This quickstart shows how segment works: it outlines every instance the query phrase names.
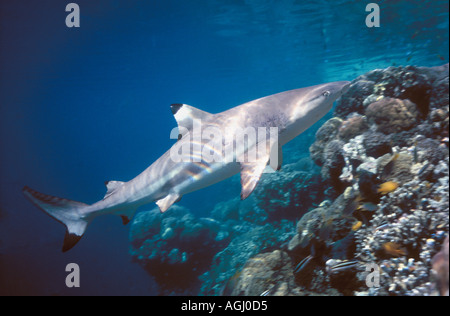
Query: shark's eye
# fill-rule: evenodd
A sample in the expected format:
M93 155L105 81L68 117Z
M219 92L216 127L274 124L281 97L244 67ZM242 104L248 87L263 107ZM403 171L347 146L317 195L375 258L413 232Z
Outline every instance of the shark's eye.
M325 91L321 94L325 97L327 97L331 94L330 93L329 91Z

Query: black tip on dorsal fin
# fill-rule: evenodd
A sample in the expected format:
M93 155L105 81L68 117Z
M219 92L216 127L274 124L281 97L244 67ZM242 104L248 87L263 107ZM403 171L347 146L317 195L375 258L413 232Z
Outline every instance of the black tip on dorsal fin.
M171 108L173 115L175 115L183 105L184 104L171 104Z

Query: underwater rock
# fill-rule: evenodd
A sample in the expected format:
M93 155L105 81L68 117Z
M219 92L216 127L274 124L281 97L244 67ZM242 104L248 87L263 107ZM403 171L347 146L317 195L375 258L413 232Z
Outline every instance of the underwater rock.
M325 203L319 208L304 215L297 224L297 233L289 243L290 254L303 258L315 251L316 268L310 284L327 284L343 292L330 274L327 278L319 277L326 267L316 258L339 260L345 259L363 264L376 263L381 267L381 287L367 289L362 283L367 273L356 272L356 280L350 290L356 295L433 295L433 282L431 275L432 258L437 252L440 244L448 233L449 220L448 167L449 156L448 145L448 64L440 67L391 67L372 71L352 81L352 86L337 104L334 117L328 122L342 122L336 125L340 132L335 133L330 123L323 131L329 131L327 136L321 135L310 148L311 157L321 167L323 178L330 179L329 165L338 165L341 193L336 200ZM320 217L329 216L331 205L340 205L337 201L350 192L355 195L356 209L347 216L359 221L344 223L353 227L350 231L343 229L339 240L333 229L321 232ZM367 128L350 128L347 135L346 125L354 121L361 125L365 114ZM334 188L335 184L328 181L325 193ZM333 162L337 157L344 165ZM354 279L355 271L346 277ZM330 240L324 243L323 236ZM334 156L332 150L338 151Z
M205 295L218 295L223 294L224 290L227 286L229 280L242 269L248 259L262 252L283 247L293 235L294 225L289 221L283 221L277 223L267 224L260 226L248 223L237 223L237 227L233 227L234 231L240 231L240 234L236 234L226 248L216 254L209 270L200 277L203 282L200 294Z
M334 115L344 119L350 114L355 112L363 115L367 106L383 97L395 98L404 100L408 99L417 105L418 109L422 116L427 116L430 104L430 98L433 94L433 82L436 81L436 77L444 77L445 69L430 68L426 69L412 66L405 67L389 67L385 69L377 69L364 74L353 80L349 90L341 99L337 104Z
M278 221L282 219L286 219L290 220L297 219L323 199L323 185L319 173L320 169L314 166L308 172L294 169L295 165L285 165L283 169L275 173L265 174L260 181L253 194L256 199L256 202L259 209L263 209L267 214L269 222Z
M300 258L310 254L312 246L314 248L315 256L327 256L333 243L346 237L350 232L355 220L349 217L356 208L354 202L355 196L351 193L343 193L331 204L323 203L319 207L308 212L297 222L296 230L296 234L290 241L288 245L288 250L297 254Z
M364 114L364 106L363 104L364 100L372 94L374 90L375 82L370 80L367 77L361 76L356 79L352 81L349 90L336 102L336 106L333 115L335 117L346 119L350 114L355 113L362 115Z
M395 133L404 130L408 130L417 124L419 112L418 111L416 105L407 99L403 100L392 98L381 98L383 99L370 104L366 109L366 115L369 122L377 124L377 130L385 134Z
M256 255L248 260L245 265L239 273L239 277L230 294L234 296L259 296L263 295L276 296L283 296L290 295L293 290L296 286L294 281L293 270L289 256L284 252L276 249L275 251Z
M385 154L392 153L392 148L389 139L383 134L376 132L369 131L369 132L364 133L364 138L363 142L367 155L372 157L377 158Z
M416 142L415 148L418 162L427 161L432 164L436 164L445 159L449 154L449 148L439 141L435 139L420 137Z
M432 89L430 101L430 110L439 109L443 109L448 108L449 102L449 63L441 66L431 67L419 67L419 69L422 73L428 77L432 85Z
M347 141L358 135L362 134L363 133L368 129L368 125L366 121L366 117L358 114L355 114L344 121L339 129L339 135L338 133L339 138L345 141Z
M410 181L414 176L411 171L411 168L413 164L413 157L407 152L401 152L393 155L389 154L384 155L377 160L377 167L379 178L383 181L392 181L396 182L400 184Z
M244 202L237 198L217 204L212 212L212 218L197 219L186 210L174 208L174 215L148 212L136 218L137 225L130 231L133 258L148 270L161 286L164 294L177 293L211 295L303 295L325 293L332 295L432 295L436 292L432 270L433 265L441 260L436 255L449 230L448 70L447 66L430 68L398 67L374 70L355 79L348 91L337 104L334 117L326 122L316 133L316 138L310 149L310 158L318 167L302 167L297 163L284 166L281 172L264 175L254 193ZM367 273L363 268L368 264L377 264L380 269L380 287L367 288L365 281Z
M174 205L170 210L163 214L156 208L150 211L138 213L132 223L130 233L131 247L130 251L133 261L137 262L153 277L160 287L161 294L185 294L198 291L200 284L198 277L208 269L215 254L226 246L229 241L227 228L211 218L197 218L186 209L180 206Z
M355 233L356 239L356 257L365 262L380 262L382 270L381 276L383 280L379 289L371 291L371 295L432 295L431 278L431 257L438 251L438 243L442 241L449 226L449 218L448 207L449 199L448 186L448 174L441 172L438 183L431 185L427 182L423 182L416 177L389 194L382 197L369 225L365 225Z
M442 249L433 257L432 262L433 272L435 273L436 287L439 291L440 295L445 296L449 296L449 238L448 235L442 246Z
M326 263L326 270L329 280L330 285L337 290L345 295L353 295L353 290L360 287L364 284L360 278L358 278L358 274L365 270L365 266L358 261L354 260L329 259Z
M253 193L244 201L237 197L228 201L217 203L212 212L212 217L219 221L224 222L228 221L247 222L262 225L268 222L275 222L284 219L297 219L304 213L320 202L323 198L323 187L320 176L320 169L307 157L298 161L298 162L285 165L277 172L264 174L261 178Z
M332 118L319 128L315 136L315 142L311 145L309 150L311 158L318 166L322 166L326 162L326 158L324 156L324 150L326 145L338 135L341 126L343 121L339 118Z
M342 191L342 187L340 177L342 170L346 164L342 149L344 144L342 141L336 139L331 141L326 145L323 153L323 157L325 161L322 167L322 178L326 181L339 193Z

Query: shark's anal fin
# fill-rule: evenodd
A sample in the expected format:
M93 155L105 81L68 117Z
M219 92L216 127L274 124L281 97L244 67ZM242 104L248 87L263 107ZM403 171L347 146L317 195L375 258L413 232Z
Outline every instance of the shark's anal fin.
M241 163L241 173L240 171L241 179L241 187L242 185L241 194L241 200L245 200L253 191L258 183L264 170L268 163L269 157L265 157L253 162L249 162Z
M104 199L111 195L111 194L124 184L124 182L120 181L106 181L105 184L107 188L107 191L104 197Z
M128 209L119 211L119 212L116 213L121 217L123 225L127 225L132 219L137 209L135 208L130 208Z
M190 106L186 104L172 104L171 107L172 112L177 122L178 126L179 134L178 139L179 139L191 130L193 129L194 124L194 120L205 121L209 119L213 114L200 110L194 107Z
M157 201L156 202L161 211L162 212L163 212L167 211L170 207L172 205L180 200L181 200L181 196L179 194L175 193L171 193L164 198Z
M127 225L131 220L131 219L124 215L120 215L122 220L123 225Z

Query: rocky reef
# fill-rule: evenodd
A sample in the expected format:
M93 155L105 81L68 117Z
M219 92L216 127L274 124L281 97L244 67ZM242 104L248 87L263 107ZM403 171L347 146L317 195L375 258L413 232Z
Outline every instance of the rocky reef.
M154 277L160 288L160 295L178 295L195 293L199 288L198 276L208 269L215 254L229 242L229 237L228 233L221 223L211 218L197 218L186 208L174 205L169 212L163 214L156 208L150 211L138 213L132 223L130 231L131 248L130 252L134 261L140 264L150 275Z
M448 295L449 167L449 69L447 64L439 67L392 67L371 71L353 80L350 88L337 103L333 116L318 129L308 157L299 156L296 162L283 167L280 172L264 175L255 192L245 201L237 199L218 203L208 219L197 219L187 210L178 207L161 216L154 211L144 213L135 219L131 234L133 258L154 276L166 293L180 293L214 295Z
M176 205L162 215L158 209L138 213L132 223L130 234L131 246L130 252L134 261L140 265L153 277L160 287L160 294L165 295L199 294L206 295L230 294L229 279L241 271L247 260L259 253L276 249L285 244L293 237L295 221L305 212L314 207L323 197L320 187L320 170L314 167L312 161L307 157L299 156L294 163L283 166L283 170L276 173L266 174L253 194L243 202L239 197L217 203L212 211L210 218L198 218L187 209Z

